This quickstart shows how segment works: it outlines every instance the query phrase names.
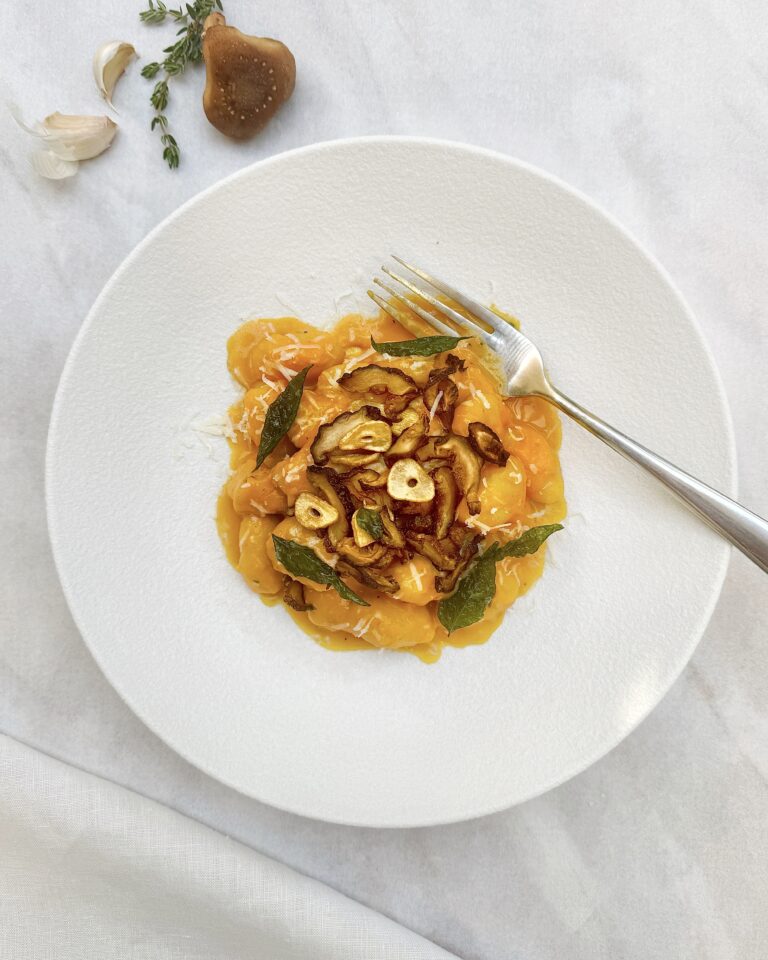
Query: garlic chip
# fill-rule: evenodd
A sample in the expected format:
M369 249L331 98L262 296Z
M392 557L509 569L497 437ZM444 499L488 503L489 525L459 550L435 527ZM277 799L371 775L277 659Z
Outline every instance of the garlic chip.
M136 50L130 43L115 41L108 41L100 46L94 55L93 62L94 79L102 95L110 107L114 108L111 98L117 81L124 72L131 59L136 56Z

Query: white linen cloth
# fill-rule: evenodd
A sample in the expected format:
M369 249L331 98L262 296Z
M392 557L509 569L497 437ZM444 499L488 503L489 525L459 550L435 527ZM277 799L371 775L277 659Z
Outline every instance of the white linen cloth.
M0 736L0 959L5 960L195 960L435 960L449 960L452 955L397 924L321 884L149 799L44 755L8 737Z

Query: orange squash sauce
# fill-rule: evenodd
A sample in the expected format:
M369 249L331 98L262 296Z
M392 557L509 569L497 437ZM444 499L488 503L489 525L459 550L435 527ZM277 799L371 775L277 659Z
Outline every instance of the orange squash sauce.
M372 362L404 370L421 386L445 357L382 357L371 349L371 337L378 342L408 340L412 335L383 312L373 318L351 313L329 330L319 330L294 318L255 319L242 325L228 341L228 367L244 394L230 409L230 474L218 498L216 523L227 559L267 605L281 604L283 572L274 557L271 533L311 546L323 558L324 548L321 538L287 515L300 492L312 490L305 471L312 460L309 448L320 426L364 401L336 385L339 375ZM486 536L487 542L512 540L530 527L559 522L566 516L566 505L558 453L561 436L559 415L549 403L536 397L509 398L502 395L495 360L477 340L463 340L451 352L465 361L465 370L453 376L460 392L451 429L466 437L470 421L483 421L497 433L510 456L504 468L484 462L481 473L480 514L470 516L462 500L456 517ZM437 593L424 593L435 580L428 560L417 556L414 565L400 564L397 573L400 593L386 596L352 580L350 586L371 605L365 608L342 599L335 591L304 580L305 600L315 608L305 613L284 607L299 627L324 648L335 651L385 649L413 654L426 662L436 662L445 646L460 647L484 643L499 626L508 608L540 578L545 564L546 544L536 554L502 561L496 568L496 594L481 621L448 635L437 617ZM257 470L254 465L266 410L295 374L311 364L296 420L285 438ZM419 645L404 645L403 638L426 637ZM497 310L510 323L515 319Z

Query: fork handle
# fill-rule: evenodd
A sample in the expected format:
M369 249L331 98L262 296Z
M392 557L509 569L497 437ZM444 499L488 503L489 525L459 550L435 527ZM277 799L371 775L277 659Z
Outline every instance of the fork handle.
M587 430L628 459L641 466L660 481L700 518L743 553L765 572L768 572L768 522L743 506L707 485L623 434L557 390L551 387L551 392L542 395Z

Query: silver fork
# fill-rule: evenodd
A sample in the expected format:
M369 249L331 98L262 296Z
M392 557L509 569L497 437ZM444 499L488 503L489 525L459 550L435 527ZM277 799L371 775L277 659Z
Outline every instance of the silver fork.
M690 509L706 523L748 557L764 571L768 572L768 522L620 432L556 389L548 379L539 350L529 339L489 309L447 283L397 257L392 257L408 275L383 265L382 271L396 284L397 288L376 277L373 281L393 299L388 301L370 289L369 296L384 310L400 323L405 320L391 303L402 304L415 313L435 331L451 336L468 335L479 337L500 357L508 377L507 392L513 396L533 395L545 398L606 444L656 477ZM471 313L471 320L438 298L441 293ZM417 296L437 310L443 319L438 319L412 299L409 293Z

